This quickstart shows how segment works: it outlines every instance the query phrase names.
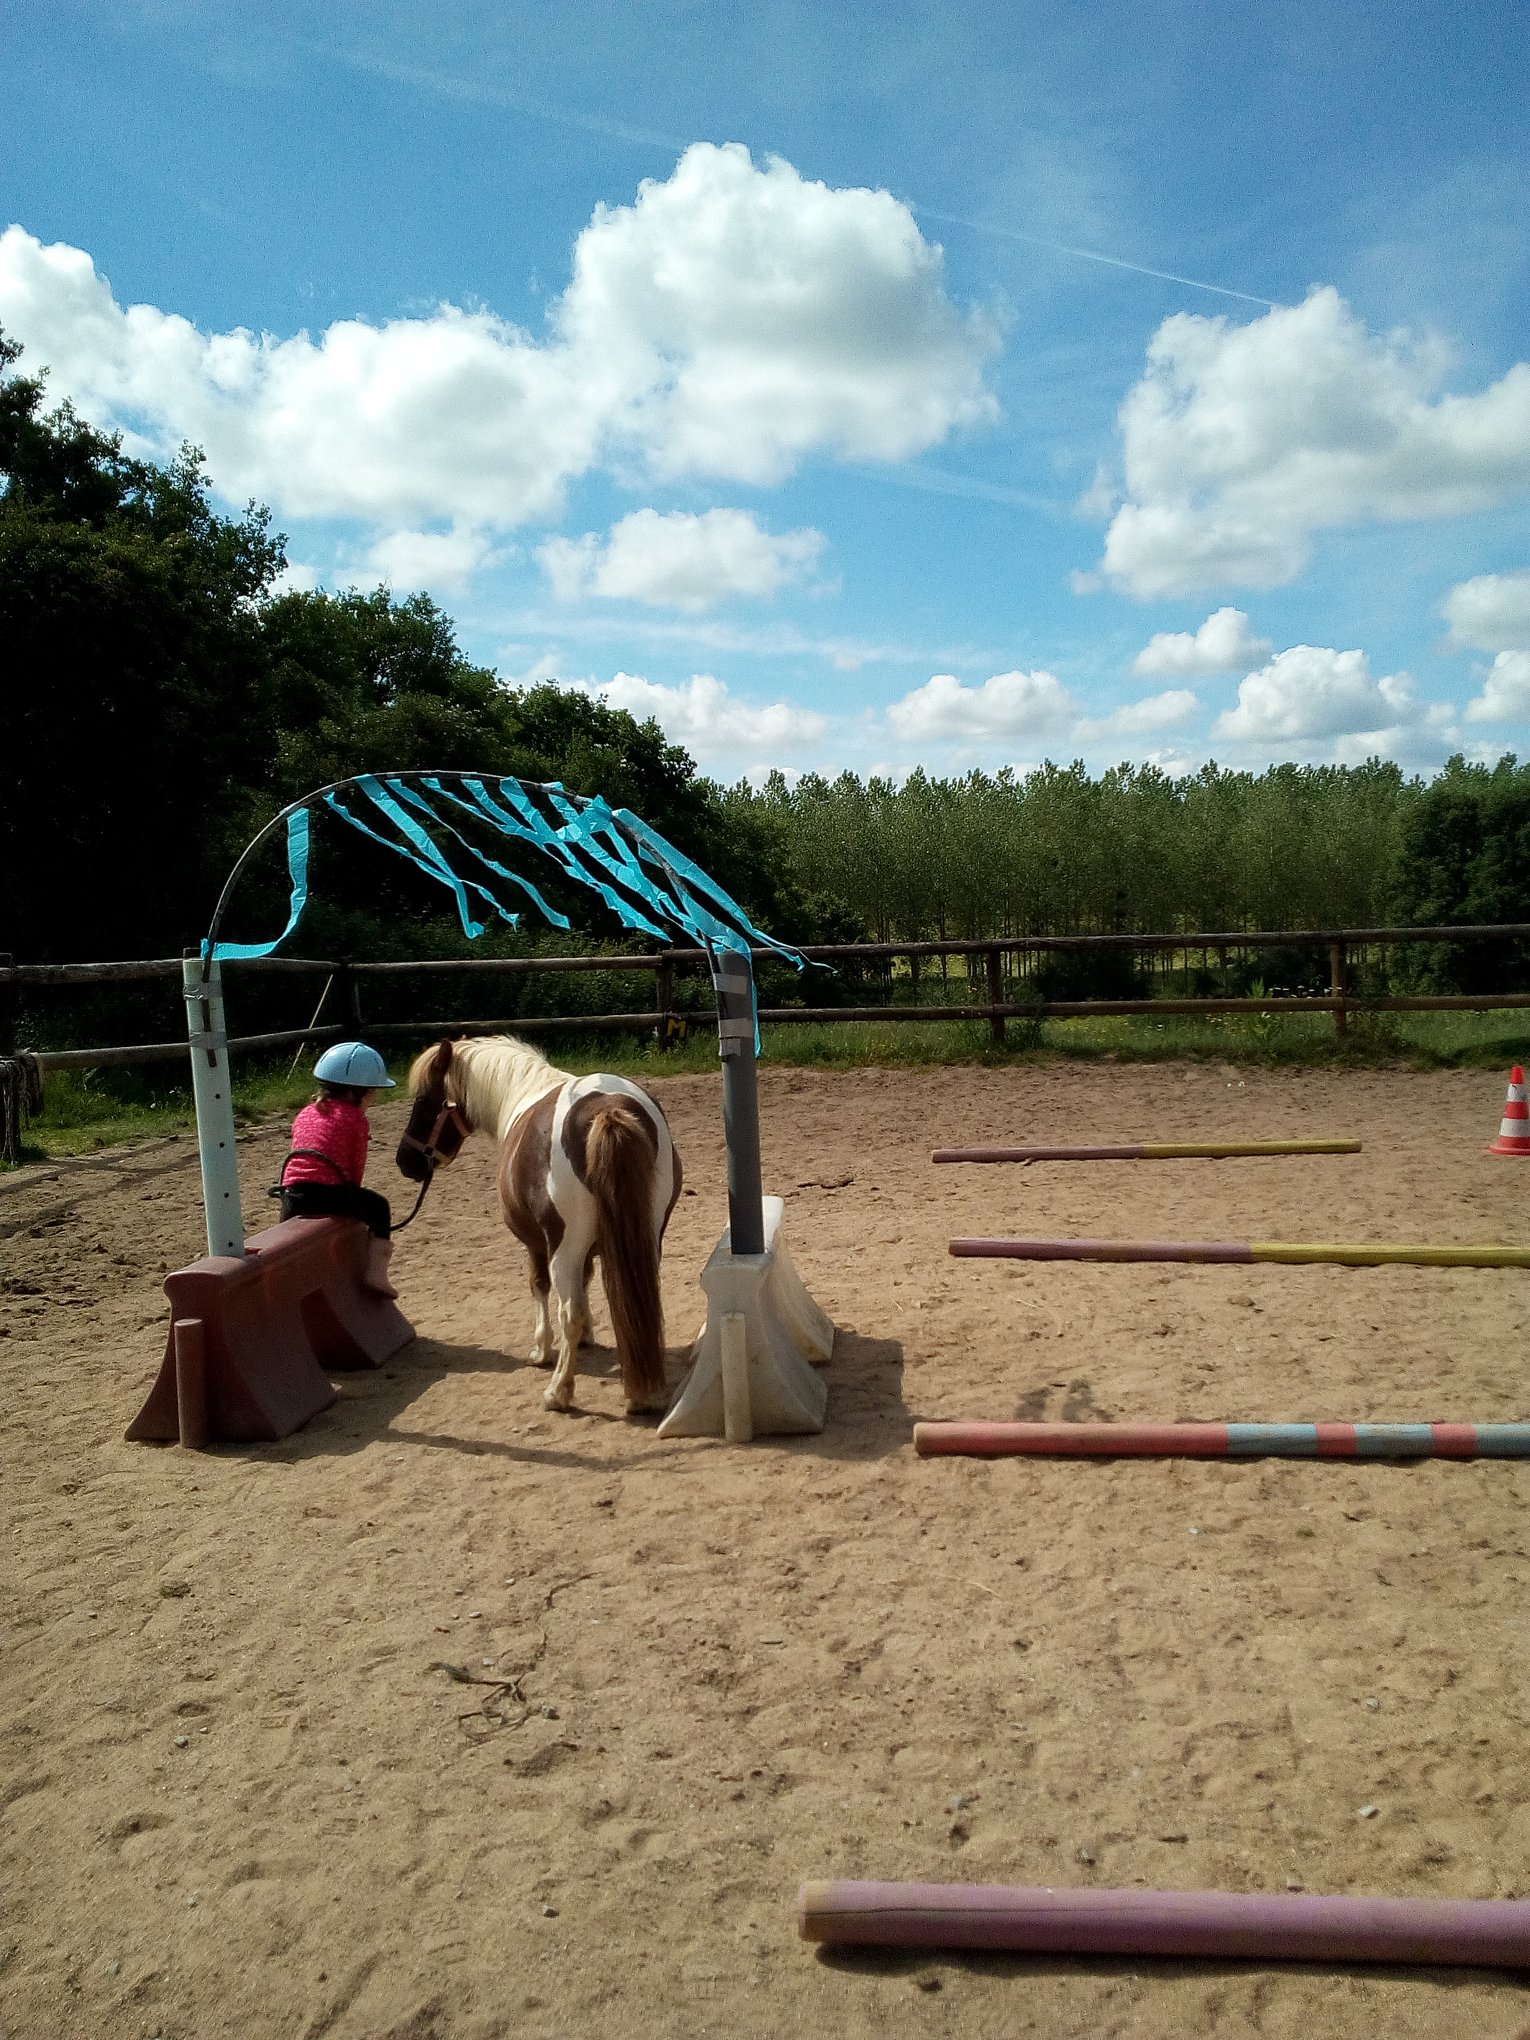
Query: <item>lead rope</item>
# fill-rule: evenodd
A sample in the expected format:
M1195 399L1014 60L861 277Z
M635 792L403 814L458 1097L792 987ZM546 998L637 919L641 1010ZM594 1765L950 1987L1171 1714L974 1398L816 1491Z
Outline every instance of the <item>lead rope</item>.
M422 1183L415 1204L406 1218L392 1225L390 1229L390 1236L395 1235L407 1227L419 1213L427 1193L433 1182L435 1172L433 1168Z

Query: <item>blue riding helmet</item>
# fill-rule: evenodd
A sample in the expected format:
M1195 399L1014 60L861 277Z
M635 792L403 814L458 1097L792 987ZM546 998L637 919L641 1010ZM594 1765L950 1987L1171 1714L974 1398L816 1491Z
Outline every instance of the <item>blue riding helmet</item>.
M396 1087L379 1052L367 1044L353 1041L334 1044L324 1051L315 1064L313 1074L319 1081L368 1089Z

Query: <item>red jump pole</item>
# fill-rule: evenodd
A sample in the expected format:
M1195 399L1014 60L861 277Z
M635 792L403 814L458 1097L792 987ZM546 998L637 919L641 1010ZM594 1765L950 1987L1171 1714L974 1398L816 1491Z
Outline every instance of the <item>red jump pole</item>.
M1079 1954L1463 1965L1510 1968L1530 1967L1530 1900L1445 1900L1305 1894L1280 1895L837 1881L803 1883L798 1896L798 1924L801 1937L821 1944L1023 1951Z

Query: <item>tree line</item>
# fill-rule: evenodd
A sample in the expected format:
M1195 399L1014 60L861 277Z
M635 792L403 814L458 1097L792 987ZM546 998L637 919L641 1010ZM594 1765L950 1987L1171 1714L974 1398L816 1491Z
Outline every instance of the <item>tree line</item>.
M1277 764L1258 774L1208 764L1193 775L1174 779L1152 765L1121 765L1092 778L1081 764L940 779L917 770L905 780L805 777L792 787L778 774L760 791L738 786L725 797L731 814L767 817L800 888L833 893L879 940L1013 938L1027 935L1239 930L1530 919L1530 773L1510 755L1491 767L1455 758L1429 783L1377 758L1355 767Z
M451 622L427 596L283 591L284 544L263 507L218 515L195 449L164 465L133 458L19 368L20 349L0 334L0 642L9 678L0 747L0 945L25 962L170 954L198 938L238 851L281 804L354 772L436 765L553 780L634 808L724 883L758 921L790 940L969 938L1521 919L1530 894L1530 767L1453 760L1429 783L1379 759L1356 767L1279 765L1257 774L1208 766L1186 779L1127 764L1092 777L1080 764L939 779L918 770L902 783L844 775L721 788L656 725L557 686L511 689L459 651ZM425 883L335 825L320 838L315 907L302 946L319 954L443 954L453 940ZM246 935L281 923L286 879L277 856L253 884ZM611 936L589 905L580 902L590 937Z

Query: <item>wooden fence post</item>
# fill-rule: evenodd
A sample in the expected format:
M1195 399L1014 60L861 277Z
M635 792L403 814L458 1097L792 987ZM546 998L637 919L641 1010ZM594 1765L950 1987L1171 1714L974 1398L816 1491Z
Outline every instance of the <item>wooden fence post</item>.
M655 1007L656 1019L655 1036L657 1044L662 1051L668 1048L668 1020L673 1001L674 967L671 956L667 952L662 954L662 959L655 974Z
M25 1087L21 1068L16 1059L16 1038L17 994L16 981L8 975L14 960L11 952L0 952L0 970L7 974L0 977L0 1160L11 1165L19 1165L21 1158L21 1125Z
M996 946L986 951L988 992L989 1004L995 1008L1004 1004L1004 994L1001 950ZM995 1013L990 1016L991 1044L1000 1047L1006 1046L1006 1027L1003 1015Z
M363 1031L359 981L348 960L338 966L340 998L345 1017L345 1023L354 1038L361 1038Z
M1338 940L1329 944L1330 974L1330 994L1336 1002L1333 1017L1336 1038L1346 1036L1348 1029L1348 1012L1345 1004L1348 988L1347 947L1344 941Z

